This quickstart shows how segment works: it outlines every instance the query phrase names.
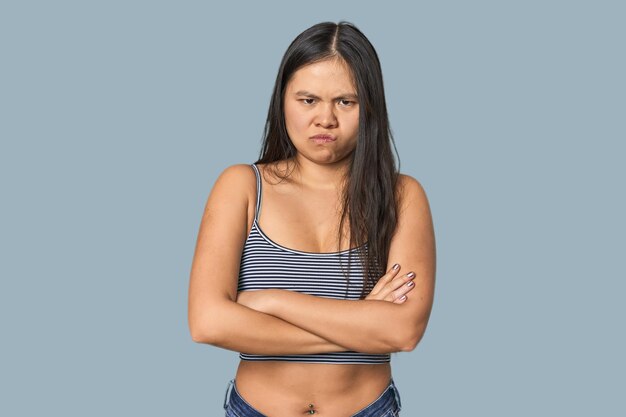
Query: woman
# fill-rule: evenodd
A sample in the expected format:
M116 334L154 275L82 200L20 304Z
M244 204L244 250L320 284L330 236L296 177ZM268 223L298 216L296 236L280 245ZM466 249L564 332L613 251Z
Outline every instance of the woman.
M399 416L401 397L391 376L390 353L413 350L425 332L432 305L435 276L435 241L428 201L419 181L398 173L391 150L393 143L388 124L381 69L375 50L364 35L350 23L320 23L304 31L291 43L282 60L271 101L260 160L251 165L242 164L228 167L217 180L208 199L199 232L191 274L189 296L189 324L193 340L240 352L240 363L235 378L228 383L224 405L227 416L290 417L309 413L332 417Z

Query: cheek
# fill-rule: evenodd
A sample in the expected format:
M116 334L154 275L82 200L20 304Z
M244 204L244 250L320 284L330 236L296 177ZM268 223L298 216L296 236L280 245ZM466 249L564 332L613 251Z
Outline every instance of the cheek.
M307 124L307 120L306 115L301 113L294 109L289 106L285 106L285 123L288 129L294 131L298 131L306 128Z
M359 125L359 121L358 112L354 115L350 115L350 117L345 120L345 125L348 129L350 131L355 135L357 134Z

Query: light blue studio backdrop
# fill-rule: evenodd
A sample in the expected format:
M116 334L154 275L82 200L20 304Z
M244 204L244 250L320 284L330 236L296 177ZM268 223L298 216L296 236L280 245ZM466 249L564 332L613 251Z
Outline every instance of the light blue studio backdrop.
M624 322L624 224L625 8L621 2L540 1L510 2L484 1L417 2L412 5L328 1L212 4L208 2L3 2L0 8L0 112L2 200L0 318L3 330L0 414L8 416L62 415L67 416L220 416L227 381L235 375L237 353L191 342L186 319L187 286L195 240L205 200L218 174L230 164L253 162L257 156L271 90L282 53L298 33L319 21L348 19L362 29L376 47L382 62L390 117L404 172L420 180L429 196L435 224L438 254L436 298L427 334L414 352L392 355L393 374L403 398L403 416L610 416L624 414Z

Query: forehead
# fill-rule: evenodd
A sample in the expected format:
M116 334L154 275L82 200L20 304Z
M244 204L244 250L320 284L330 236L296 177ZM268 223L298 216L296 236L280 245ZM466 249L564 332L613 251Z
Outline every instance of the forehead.
M302 89L310 90L327 91L339 89L344 90L349 90L356 94L356 89L351 70L345 61L341 59L330 59L306 65L298 69L292 76L287 86L288 90L296 91Z

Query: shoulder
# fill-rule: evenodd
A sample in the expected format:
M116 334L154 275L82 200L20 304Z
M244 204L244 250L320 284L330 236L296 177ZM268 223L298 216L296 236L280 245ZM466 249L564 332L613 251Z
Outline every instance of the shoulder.
M240 203L247 205L250 200L255 198L256 190L256 177L253 168L250 164L235 164L225 168L217 177L210 193L209 200L216 200L220 205L228 203L231 207L235 204Z
M238 192L254 190L256 186L256 176L251 165L249 164L235 164L225 168L219 175L215 183L214 188L218 187L229 190L233 192Z
M227 167L221 172L217 179L216 183L222 183L226 185L246 185L252 180L256 181L254 172L251 164L235 164Z
M410 175L399 173L396 189L399 207L404 210L409 207L422 206L428 207L428 200L425 189L419 181Z

